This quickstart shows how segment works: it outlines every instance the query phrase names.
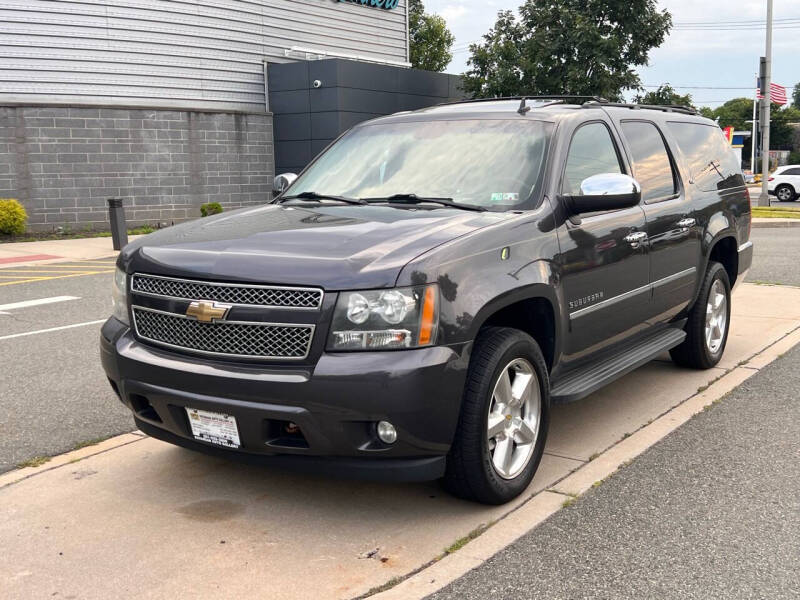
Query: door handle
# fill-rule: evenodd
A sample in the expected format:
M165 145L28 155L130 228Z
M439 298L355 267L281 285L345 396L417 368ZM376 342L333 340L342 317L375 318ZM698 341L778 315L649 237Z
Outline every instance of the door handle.
M684 230L686 230L692 227L696 224L696 219L692 218L685 218L677 222L677 226Z
M630 244L633 249L639 248L642 243L647 240L648 235L644 232L632 232L623 239Z

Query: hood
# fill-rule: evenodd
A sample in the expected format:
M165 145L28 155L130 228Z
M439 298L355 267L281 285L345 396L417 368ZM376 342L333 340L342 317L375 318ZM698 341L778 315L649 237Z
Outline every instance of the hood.
M380 288L393 286L401 269L411 260L434 247L507 218L503 213L479 213L447 208L438 209L400 208L385 206L314 206L269 204L196 220L146 235L125 247L119 260L127 271L212 280L322 287L331 290Z

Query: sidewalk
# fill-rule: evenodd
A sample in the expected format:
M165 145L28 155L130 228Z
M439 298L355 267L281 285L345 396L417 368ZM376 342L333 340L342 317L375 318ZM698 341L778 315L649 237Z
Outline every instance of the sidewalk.
M438 590L446 579L462 573L514 540L512 536L498 545L498 533L510 530L517 537L535 524L523 518L545 502L548 515L616 467L668 433L708 403L735 387L800 339L800 288L743 284L734 296L731 336L723 362L709 371L680 370L667 359L654 361L579 403L554 407L551 432L542 465L531 487L517 500L503 507L488 507L460 501L445 494L437 484L389 485L338 480L241 465L201 455L131 433L54 459L45 464L0 474L0 582L7 597L75 596L85 598L233 597L253 594L284 599L351 598L423 569L388 594L405 600ZM475 532L495 523L488 531L459 550Z
M21 266L25 264L43 264L47 262L56 262L60 260L86 260L106 257L115 255L111 237L97 237L95 238L86 238L24 242L4 243L0 244L0 268L8 265ZM130 236L129 241L136 239L142 236Z
M795 349L748 380L723 400L662 441L583 498L443 590L431 596L431 600L461 600L549 598L684 598L797 598L800 594L800 468L797 443L800 438L800 349Z

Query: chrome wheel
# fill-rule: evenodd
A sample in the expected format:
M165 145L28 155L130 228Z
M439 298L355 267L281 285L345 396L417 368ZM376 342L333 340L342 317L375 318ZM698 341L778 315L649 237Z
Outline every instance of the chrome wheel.
M539 432L541 413L541 398L539 382L532 365L526 359L518 358L509 363L502 371L494 387L488 413L487 426L487 434L488 448L493 467L497 474L504 479L513 479L523 471L533 455Z
M789 187L785 186L782 186L777 189L776 193L777 197L780 201L789 201L793 199L793 194Z
M711 354L716 354L720 349L724 340L726 331L728 318L727 313L727 299L726 290L723 282L717 278L710 289L706 311L705 330L705 339L707 348Z

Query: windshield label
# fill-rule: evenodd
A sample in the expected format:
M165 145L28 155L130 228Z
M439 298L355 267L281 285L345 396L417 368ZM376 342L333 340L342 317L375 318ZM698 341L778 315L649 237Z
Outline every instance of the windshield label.
M491 203L496 204L514 204L519 202L519 193L492 193L491 198Z

